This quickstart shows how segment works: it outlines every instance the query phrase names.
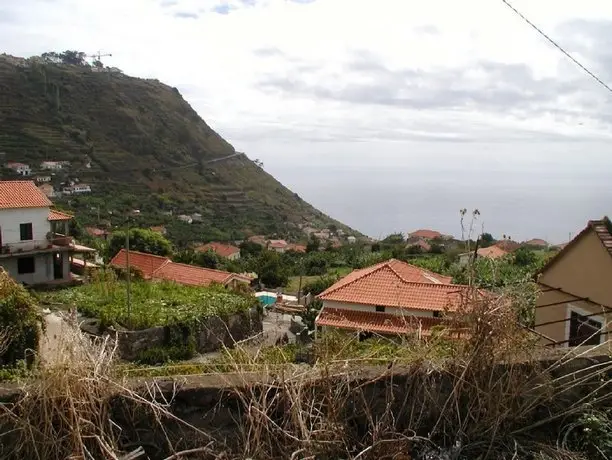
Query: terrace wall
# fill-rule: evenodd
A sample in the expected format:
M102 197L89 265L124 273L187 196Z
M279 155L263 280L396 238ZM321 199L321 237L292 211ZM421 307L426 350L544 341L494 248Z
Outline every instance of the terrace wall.
M227 318L211 317L203 320L195 334L195 341L196 351L200 353L212 352L220 349L224 346L232 347L234 343L245 339L263 331L262 314L255 309L249 311L232 315ZM154 347L160 347L168 344L170 331L168 327L155 327L147 329L132 331L125 330L116 332L119 357L126 360L134 360L141 352Z

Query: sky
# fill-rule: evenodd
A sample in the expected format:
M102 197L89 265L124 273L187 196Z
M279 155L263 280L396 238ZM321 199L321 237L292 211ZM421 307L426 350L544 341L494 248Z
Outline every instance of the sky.
M537 237L556 243L565 241L592 220L612 212L612 152L612 93L590 77L498 0L187 0L0 0L0 52L24 57L68 49L113 54L102 61L135 76L158 79L177 88L210 126L252 159L261 159L267 171L321 210L371 236L429 228L460 235L459 209L480 209L479 227L499 238L503 233L519 240ZM605 0L508 0L514 6L602 80L612 84L612 2Z

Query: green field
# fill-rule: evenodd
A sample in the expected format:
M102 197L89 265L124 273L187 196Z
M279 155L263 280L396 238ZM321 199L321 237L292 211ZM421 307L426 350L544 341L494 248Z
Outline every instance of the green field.
M284 293L295 295L299 291L300 276L293 276L289 278L289 283L283 289ZM350 267L339 267L328 270L325 276L334 276L343 277L350 273L353 269ZM302 286L321 278L321 275L315 275L313 276L302 276Z

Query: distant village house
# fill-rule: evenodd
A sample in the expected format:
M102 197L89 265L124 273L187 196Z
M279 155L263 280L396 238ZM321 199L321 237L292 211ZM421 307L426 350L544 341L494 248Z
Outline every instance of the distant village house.
M55 197L56 195L54 188L51 184L45 183L44 183L37 188L49 198Z
M15 162L10 162L6 164L6 168L13 170L16 174L24 176L30 176L31 174L31 169L29 165L23 163Z
M44 170L60 170L63 168L63 164L61 162L55 161L44 161L40 163L40 168Z
M202 245L195 248L195 252L202 252L211 251L220 256L226 258L230 260L238 260L240 257L240 249L237 247L232 245L216 242L212 242L207 244Z

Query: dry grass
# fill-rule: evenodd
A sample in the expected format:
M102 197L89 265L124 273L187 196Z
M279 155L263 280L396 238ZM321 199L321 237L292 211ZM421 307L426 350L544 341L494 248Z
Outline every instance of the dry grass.
M113 377L113 349L109 342L92 343L78 333L71 334L57 360L40 369L37 379L28 383L22 396L11 405L1 406L0 453L1 458L29 458L114 459L145 458L143 447L150 458L299 459L465 459L532 458L565 460L606 458L593 449L590 456L575 452L568 433L580 432L580 415L611 406L608 375L612 370L610 362L590 364L587 370L567 370L578 358L568 355L549 363L534 361L531 337L516 325L513 304L503 297L494 299L466 298L463 313L469 321L468 339L452 348L453 358L436 359L432 342L419 355L417 343L403 343L414 351L398 359L368 355L353 360L343 351L355 346L351 339L334 345L341 351L330 353L312 366L285 364L280 350L273 353L276 361L270 364L261 354L239 349L227 354L223 373L214 376L228 384L211 397L217 406L193 405L179 410L180 383L170 392L153 382L136 392L124 381ZM222 430L219 416L228 412L231 423ZM381 359L389 366L367 367Z

